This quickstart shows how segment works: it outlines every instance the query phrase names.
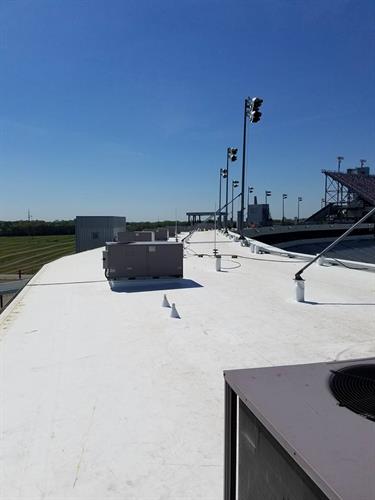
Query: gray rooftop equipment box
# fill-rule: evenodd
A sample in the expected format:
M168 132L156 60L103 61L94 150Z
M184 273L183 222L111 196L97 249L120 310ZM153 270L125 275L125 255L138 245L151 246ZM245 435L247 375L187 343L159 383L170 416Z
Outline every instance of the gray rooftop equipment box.
M168 241L169 237L169 230L166 228L157 228L155 231L155 240L158 241Z
M155 235L153 231L128 231L126 232L119 232L118 235L118 242L123 243L128 243L140 241L154 241L155 239Z
M107 243L106 249L103 253L103 266L106 271L106 278L111 279L157 278L164 277L170 277L181 278L183 275L183 244L172 242L156 242L111 243Z
M347 360L338 362L233 370L225 371L225 485L224 500L369 500L375 498L375 397L374 393L375 377L375 358L362 360ZM340 401L334 396L332 390L334 378ZM238 492L235 486L238 479Z
M77 216L75 220L75 234L76 252L79 252L104 246L106 242L116 240L119 232L126 231L126 217L108 216Z

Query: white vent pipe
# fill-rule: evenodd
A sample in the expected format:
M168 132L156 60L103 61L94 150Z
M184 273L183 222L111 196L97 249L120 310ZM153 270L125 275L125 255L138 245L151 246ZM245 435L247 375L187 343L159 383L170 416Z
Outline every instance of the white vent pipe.
M220 255L216 255L215 262L216 260L216 271L221 271L221 257Z
M304 302L305 300L305 281L302 279L295 279L296 293L296 301L299 302Z

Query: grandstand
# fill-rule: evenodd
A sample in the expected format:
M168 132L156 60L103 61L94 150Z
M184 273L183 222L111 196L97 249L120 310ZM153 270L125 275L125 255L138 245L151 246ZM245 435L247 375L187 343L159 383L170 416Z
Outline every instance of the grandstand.
M338 171L323 170L322 172L325 176L325 189L324 206L318 211L308 218L304 223L329 222L350 222L358 220L375 205L375 175L370 175L369 167L362 167L347 169L346 173Z

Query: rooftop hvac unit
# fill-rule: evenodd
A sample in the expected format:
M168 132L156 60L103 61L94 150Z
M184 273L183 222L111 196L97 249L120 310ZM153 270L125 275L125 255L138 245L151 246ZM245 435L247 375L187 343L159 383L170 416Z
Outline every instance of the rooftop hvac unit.
M169 237L169 230L165 228L159 228L155 230L155 240L160 241L168 241Z
M128 231L124 232L119 232L118 235L118 242L123 243L128 243L140 241L146 241L150 242L155 240L155 236L153 231Z
M324 500L370 500L375 498L375 358L363 360L230 371L225 372L225 500Z
M103 253L103 266L106 271L106 278L111 279L159 278L162 277L172 277L181 278L183 275L183 243L153 241L155 242L111 243L106 243L106 249Z

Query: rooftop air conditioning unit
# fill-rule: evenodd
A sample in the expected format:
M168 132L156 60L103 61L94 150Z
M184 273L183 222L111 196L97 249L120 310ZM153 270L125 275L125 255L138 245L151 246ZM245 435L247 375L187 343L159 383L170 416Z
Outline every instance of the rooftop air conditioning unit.
M125 232L119 232L118 235L118 242L123 243L129 243L139 241L154 241L155 239L155 235L153 231L127 231Z
M229 371L225 372L226 409L225 438L225 500L323 500L370 500L375 498L375 358L362 360ZM236 482L238 478L238 493Z
M103 252L103 266L107 278L112 280L123 279L148 278L161 278L166 277L181 278L183 275L183 243L155 241L151 242L145 242L139 241L129 243L111 242L106 244L106 248Z
M155 240L160 241L168 241L169 237L169 230L165 228L159 228L155 230Z

